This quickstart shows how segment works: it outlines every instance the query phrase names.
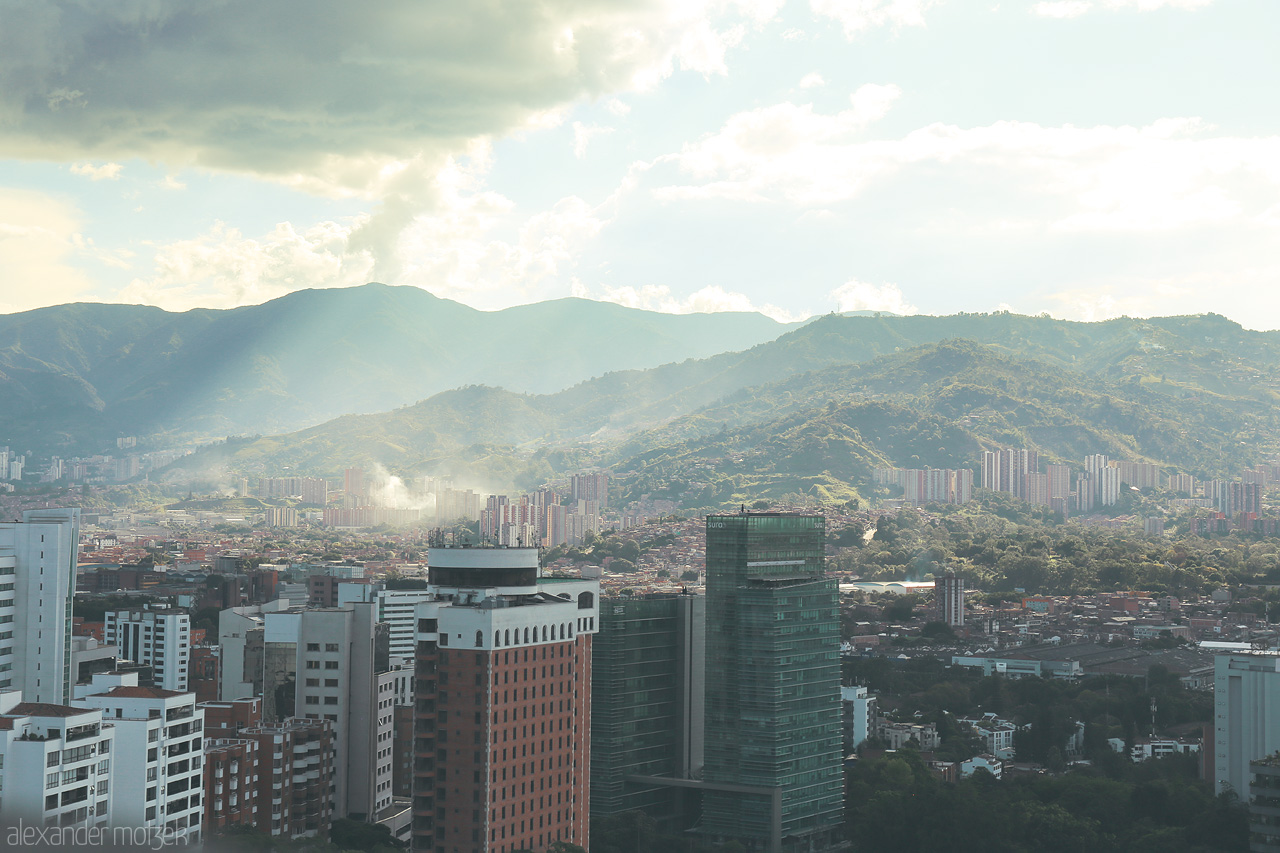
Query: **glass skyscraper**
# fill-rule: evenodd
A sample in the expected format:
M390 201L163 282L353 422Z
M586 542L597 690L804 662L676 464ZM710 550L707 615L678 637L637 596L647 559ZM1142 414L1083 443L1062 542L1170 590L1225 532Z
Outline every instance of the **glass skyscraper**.
M824 517L806 514L746 513L707 517L707 651L703 831L714 839L736 840L751 851L814 853L843 847L842 808L843 804L838 603L836 581L824 574Z

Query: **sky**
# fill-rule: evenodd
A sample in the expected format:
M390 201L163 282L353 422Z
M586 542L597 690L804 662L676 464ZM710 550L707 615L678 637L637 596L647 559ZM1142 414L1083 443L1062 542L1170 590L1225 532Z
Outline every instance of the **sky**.
M938 314L1005 310L1081 320L1217 311L1252 329L1280 329L1280 3L1266 0L477 0L465 2L294 0L0 0L0 314L74 301L144 303L175 311L257 304L295 290L380 282L413 286L486 310L572 295L668 312L757 310L784 321L840 310Z

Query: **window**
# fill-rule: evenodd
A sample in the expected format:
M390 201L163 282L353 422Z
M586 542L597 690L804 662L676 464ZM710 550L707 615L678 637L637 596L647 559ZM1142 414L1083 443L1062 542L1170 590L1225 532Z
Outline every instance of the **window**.
M319 669L319 662L314 660L306 660L306 669Z
M337 705L338 701L337 697L324 697L324 705Z
M325 686L330 688L338 686L338 679L334 678L325 678Z
M319 651L319 643L306 643L306 650L314 652Z
M325 670L338 670L339 666L337 661L325 661Z
M325 650L327 652L339 652L339 644L335 643L326 643Z
M310 687L318 687L320 679L316 678L306 678L305 681L305 686Z

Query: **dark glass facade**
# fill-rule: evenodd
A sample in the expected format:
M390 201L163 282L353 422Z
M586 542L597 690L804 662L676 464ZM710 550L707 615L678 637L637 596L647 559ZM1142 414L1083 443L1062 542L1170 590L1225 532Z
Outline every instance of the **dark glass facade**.
M680 831L692 821L696 798L689 788L635 781L637 776L676 779L693 779L702 764L703 703L703 664L705 633L705 599L700 596L670 594L604 598L600 608L600 628L593 645L591 806L593 818L634 810L645 811L663 830Z
M823 517L769 512L707 517L707 628L705 782L702 827L713 838L737 840L752 851L822 851L840 848L842 841L842 773L838 599L836 581L824 575L824 521Z

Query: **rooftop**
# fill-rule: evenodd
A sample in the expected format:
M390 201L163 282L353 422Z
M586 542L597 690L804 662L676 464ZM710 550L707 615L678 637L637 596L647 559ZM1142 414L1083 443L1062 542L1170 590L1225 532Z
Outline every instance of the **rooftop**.
M105 693L95 694L116 698L170 698L193 694L153 687L133 686L116 686Z
M9 717L26 716L53 717L68 718L97 712L97 709L89 709L49 703L39 703L23 702L15 706L9 713Z

